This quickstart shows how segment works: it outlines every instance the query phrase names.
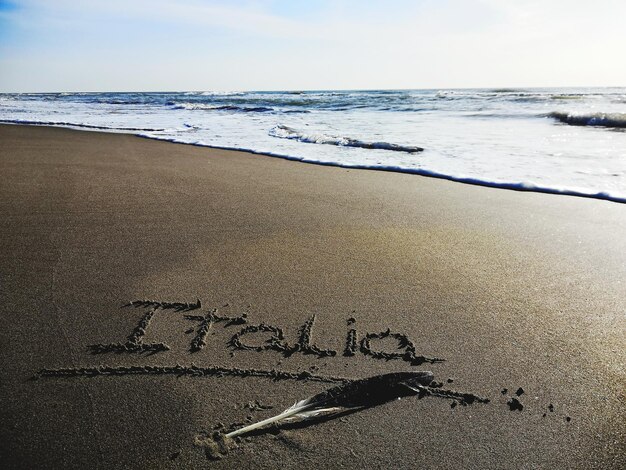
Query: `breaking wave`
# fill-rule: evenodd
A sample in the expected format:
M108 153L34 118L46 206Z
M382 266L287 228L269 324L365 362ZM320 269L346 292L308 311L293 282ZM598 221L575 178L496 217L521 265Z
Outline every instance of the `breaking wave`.
M322 134L307 134L301 133L292 128L282 125L278 125L269 130L268 134L273 137L279 138L296 140L300 142L341 146L362 148L369 149L378 149L414 153L425 150L423 148L415 146L407 146L385 142L367 142L347 137L339 137Z
M202 103L173 103L172 106L175 109L194 110L217 111L251 112L271 112L275 110L273 108L263 106L251 107L232 105L214 105Z
M562 112L553 112L548 114L548 116L568 125L583 126L592 126L616 128L626 128L626 113L596 113L582 114Z

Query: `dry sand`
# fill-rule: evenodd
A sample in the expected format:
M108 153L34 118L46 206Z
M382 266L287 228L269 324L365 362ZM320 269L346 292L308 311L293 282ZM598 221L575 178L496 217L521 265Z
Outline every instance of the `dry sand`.
M0 340L0 457L3 468L625 468L626 205L587 199L491 189L408 175L317 166L261 156L152 141L132 136L0 125L0 298L2 305ZM444 388L489 398L491 403L451 406L453 399L408 397L316 425L263 433L244 440L222 460L211 462L195 441L218 425L262 419L330 386L329 377L362 378L379 373L429 369ZM316 316L308 332L309 353L246 349L269 346L265 340L282 332L285 338L273 346L297 344L304 323ZM123 307L129 300L202 303L198 309L159 308L151 317L149 305ZM522 410L511 411L507 403L520 386ZM241 369L260 369L259 377L231 377ZM116 375L80 376L96 366ZM418 365L420 356L446 360ZM240 318L247 323L231 324L216 317ZM407 354L386 360L375 352ZM256 409L255 400L274 409ZM34 379L43 368L49 376ZM411 345L396 348L406 338Z

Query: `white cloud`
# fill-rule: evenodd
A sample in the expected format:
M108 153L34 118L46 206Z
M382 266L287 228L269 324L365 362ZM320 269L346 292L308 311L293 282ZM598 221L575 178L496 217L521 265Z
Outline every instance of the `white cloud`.
M105 18L129 19L143 23L157 21L196 26L201 25L267 35L301 36L310 27L279 16L269 14L257 8L232 6L227 3L220 3L195 0L170 1L164 0L90 0L77 1L73 0L24 0L21 5L21 10L12 13L14 19L24 25L37 25L42 21L50 20L63 21L66 25L73 22L79 27L81 21Z
M626 2L607 0L586 1L572 0L454 0L390 1L386 3L328 2L325 10L316 10L313 16L267 9L268 1L243 3L191 0L110 0L106 1L24 0L21 9L8 13L12 22L29 31L22 40L0 48L0 53L16 67L0 79L0 88L24 86L33 89L44 89L47 83L66 83L63 89L128 89L131 84L135 89L330 88L612 85L626 85L626 63L620 60L626 33L621 23L626 14ZM32 74L39 67L43 73Z

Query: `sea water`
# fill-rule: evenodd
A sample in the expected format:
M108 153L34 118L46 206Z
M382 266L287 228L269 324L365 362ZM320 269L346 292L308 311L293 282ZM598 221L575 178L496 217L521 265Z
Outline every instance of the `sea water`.
M568 88L564 89L484 89L264 92L70 93L0 94L0 122L48 125L113 132L128 132L151 138L204 146L245 150L307 162L348 167L381 169L441 177L464 182L505 188L587 196L626 203L626 88Z

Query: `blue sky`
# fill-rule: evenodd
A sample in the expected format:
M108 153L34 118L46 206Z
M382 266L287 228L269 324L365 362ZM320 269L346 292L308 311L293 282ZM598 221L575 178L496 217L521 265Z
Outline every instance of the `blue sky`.
M68 91L344 89L546 86L626 86L626 62L622 58L626 37L626 2L619 0L447 0L291 0L0 0L0 91Z

